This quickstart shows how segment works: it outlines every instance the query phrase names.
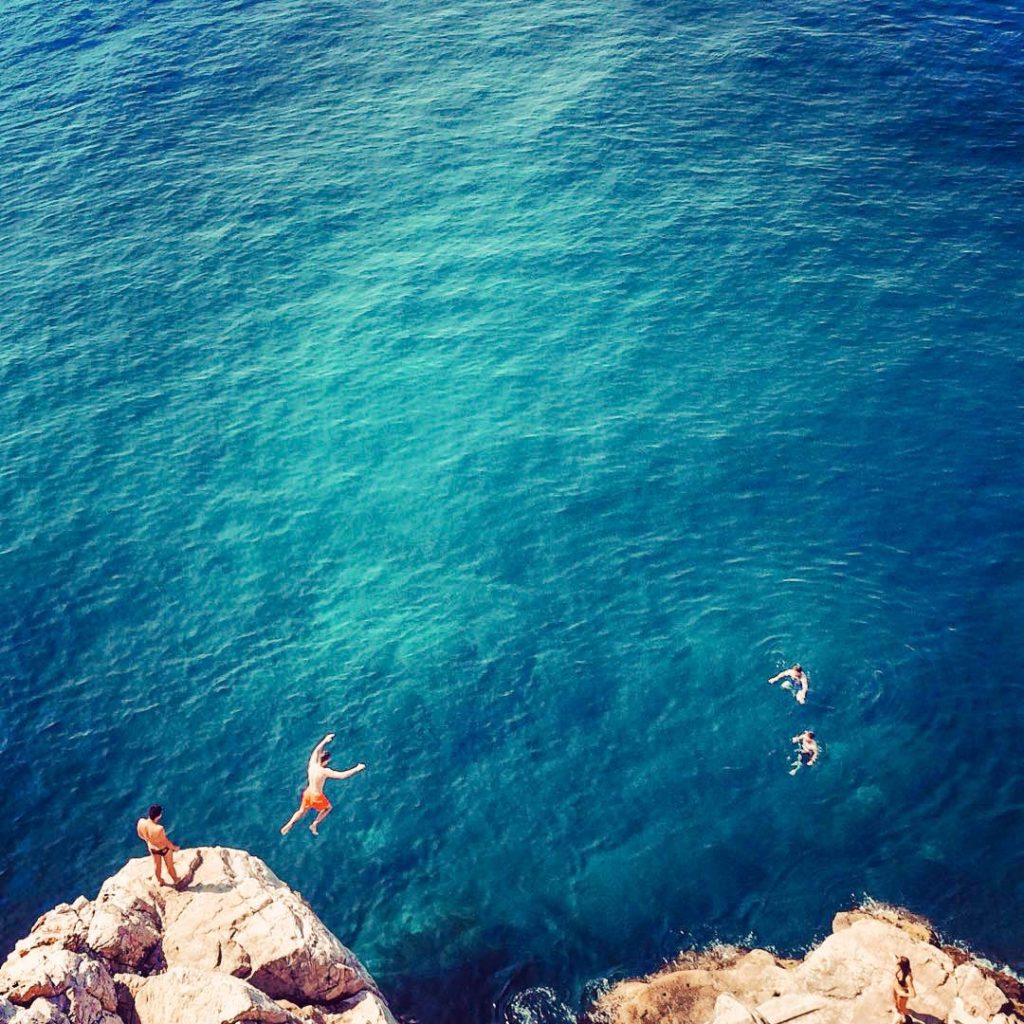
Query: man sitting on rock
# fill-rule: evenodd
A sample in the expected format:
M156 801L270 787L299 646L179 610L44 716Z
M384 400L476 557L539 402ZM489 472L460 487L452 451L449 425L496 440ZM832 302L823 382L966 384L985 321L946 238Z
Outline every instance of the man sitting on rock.
M137 833L144 842L153 858L156 879L159 885L170 884L176 887L180 881L176 873L171 852L181 849L168 838L164 826L160 823L162 816L162 807L158 805L150 805L147 817L140 818L137 824ZM172 882L165 883L162 876L162 864L167 866Z
M328 733L313 749L307 767L308 785L302 792L300 806L290 819L280 830L282 835L286 835L297 822L310 810L314 809L320 812L309 828L313 835L318 835L318 827L330 812L333 807L324 794L324 786L327 779L345 779L365 770L365 764L359 763L344 771L336 771L327 767L331 754L323 748L334 739L334 733Z

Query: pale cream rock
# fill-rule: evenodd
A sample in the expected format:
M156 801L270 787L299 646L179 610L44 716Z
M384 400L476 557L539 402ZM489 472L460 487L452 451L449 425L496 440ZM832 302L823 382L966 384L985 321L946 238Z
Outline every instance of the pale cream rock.
M131 991L135 1018L139 1024L182 1024L187 1021L208 1024L236 1024L240 1022L266 1024L296 1024L297 1019L251 984L230 975L190 967L176 966L161 974L145 977L132 976L127 984Z
M367 990L328 1009L313 1005L301 1007L282 999L279 1004L291 1013L303 1024L397 1024L383 1000L374 993Z
M821 1021L827 1005L823 998L804 993L794 993L771 998L757 1005L756 1009L764 1018L772 1024L783 1021L797 1020L809 1022Z
M898 956L907 956L911 961L915 985L919 996L913 1005L926 1012L945 1011L954 995L951 979L953 963L949 956L939 948L915 939L901 928L884 920L860 917L827 938L794 970L797 983L806 990L835 999L851 999L876 989L880 994L890 994Z
M777 996L793 992L797 983L791 972L780 966L772 954L764 950L753 950L739 958L733 967L720 970L705 983L715 985L726 992L740 994L746 1003L756 1005Z
M908 1007L915 1019L952 1024L1022 1024L995 980L971 962L956 966L950 954L935 944L934 935L927 923L896 908L873 906L835 916L833 933L799 963L781 962L764 949L733 957L716 949L702 955L693 955L645 980L622 982L600 997L588 1015L593 1024L751 1024L751 1020L775 1024L795 1018L800 1024L889 1024L895 1018L892 988L898 956L907 956L911 962L917 994Z
M371 977L353 954L326 929L306 902L277 878L263 862L242 851L208 848L178 853L175 862L185 884L179 889L156 885L150 858L135 859L105 882L96 900L62 904L41 917L0 969L0 1024L160 1024L258 1024L395 1024ZM282 1007L276 999L294 999Z
M15 946L15 952L26 952L39 946L54 945L76 952L82 951L86 934L92 917L93 904L82 896L70 904L64 903L57 906L38 919L28 936L18 941Z
M9 1024L71 1024L67 1016L63 1013L51 1002L42 998L36 998L28 1007L19 1009L11 1019Z
M395 1019L382 999L376 993L366 990L344 1002L341 1012L334 1011L323 1015L323 1024L396 1024Z
M114 1014L116 1007L116 995L113 980L102 963L52 943L32 949L16 949L0 971L0 987L11 1001L26 1006L31 1004L29 1010L15 1014L11 1020L19 1022L33 1020L41 1014L49 1015L44 1019L64 1019L64 1014L70 1016L72 1024L116 1024L120 1020Z
M83 955L54 945L45 945L23 952L15 950L0 969L0 989L11 1002L25 1006L38 997L73 996L86 1007L92 1004L88 1000L94 1000L102 1010L111 1011L116 1007L116 998L112 979L102 964Z
M357 958L330 933L305 901L276 877L263 862L242 851L219 848L205 848L195 851L188 873L188 884L178 890L155 885L149 859L132 860L103 885L88 938L90 947L122 965L135 968L151 954L158 940L166 966L183 965L215 970L244 978L273 998L287 998L299 1003L328 1003L376 986ZM155 914L156 924L149 930L150 910Z
M752 1024L753 1019L748 1007L731 994L723 993L717 997L714 1009L714 1015L711 1024Z
M954 999L951 1010L946 1020L948 1024L989 1024L988 1018L974 1015L967 1010L961 998L959 996Z
M116 994L113 981L107 970L99 961L87 960L76 973L64 993L67 1003L67 1011L73 1024L107 1024L111 1021L119 1021L114 1012L116 1008ZM63 1009L63 999L59 1002Z
M64 991L77 970L86 961L86 957L57 946L48 946L13 951L0 969L0 991L13 1003L27 1005L38 997L48 997Z
M93 905L94 909L85 940L88 948L111 963L115 970L157 969L163 965L160 948L164 895L175 891L169 886L158 885L153 874L152 859L148 857L129 861L119 872L105 881ZM179 871L184 868L183 881L189 880L202 858L199 851L183 851L175 855Z
M953 971L953 978L956 988L956 996L960 999L965 1012L987 1020L1001 1012L1007 1004L1007 999L1000 989L973 964L964 962Z
M863 906L850 911L840 912L834 916L832 924L833 933L840 931L855 921L864 919L884 921L896 926L916 940L928 944L934 944L937 938L929 922L922 918L904 909L870 901Z

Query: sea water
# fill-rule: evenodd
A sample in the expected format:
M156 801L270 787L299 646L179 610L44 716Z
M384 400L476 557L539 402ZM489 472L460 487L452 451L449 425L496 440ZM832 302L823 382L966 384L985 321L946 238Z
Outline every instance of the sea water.
M265 859L369 965L398 1011L432 1022L562 1019L605 979L651 968L683 946L724 938L796 952L827 932L832 913L865 894L906 904L991 957L1020 965L1024 788L1020 765L1024 580L1024 277L1024 18L1018 5L975 0L757 3L752 0L387 0L322 4L292 0L7 0L0 37L0 758L0 944L4 953L47 906L86 893L140 849L133 822L156 801L177 843L241 846ZM365 760L367 772L328 789L336 808L315 840L302 827L282 839L312 745L330 730L338 767ZM790 778L791 736L810 727L823 744L820 763ZM765 679L797 660L811 673L806 706Z

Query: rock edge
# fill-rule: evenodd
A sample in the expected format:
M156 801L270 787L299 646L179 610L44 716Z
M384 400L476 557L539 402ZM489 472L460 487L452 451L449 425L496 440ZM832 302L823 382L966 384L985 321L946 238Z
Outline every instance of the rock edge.
M908 1003L910 1018L920 1024L1017 1024L1024 1021L1024 985L1012 976L999 972L954 946L941 946L929 922L902 909L868 902L863 906L834 916L832 934L800 960L784 960L765 950L721 946L699 953L687 953L646 979L620 982L598 998L586 1017L590 1024L780 1024L794 1020L802 1024L887 1024L896 1020L891 991L897 956L907 956L911 961L917 996Z
M263 861L241 850L207 846L178 853L179 870L187 864L179 888L157 886L149 857L131 860L103 884L95 901L78 898L43 915L0 967L0 1024L279 1024L396 1024L367 968L322 923L307 902L279 879Z

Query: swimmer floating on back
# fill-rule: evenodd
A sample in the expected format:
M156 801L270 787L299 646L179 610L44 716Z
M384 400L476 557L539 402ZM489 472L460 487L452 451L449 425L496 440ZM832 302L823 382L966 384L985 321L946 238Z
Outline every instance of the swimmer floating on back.
M331 754L323 748L334 739L334 733L328 733L314 748L309 759L307 769L307 787L302 791L300 806L290 819L280 830L282 835L286 835L297 822L310 810L318 810L318 815L309 827L312 835L318 835L318 827L333 808L323 791L327 779L346 779L364 770L366 764L360 763L344 771L337 771L327 767Z
M795 698L799 704L805 703L809 687L809 676L798 663L767 680L769 684L773 684L782 679L788 680L782 684L782 688L793 690Z
M792 742L799 745L797 757L789 774L794 776L803 765L812 766L819 757L820 749L815 738L813 731L808 730L791 738Z

